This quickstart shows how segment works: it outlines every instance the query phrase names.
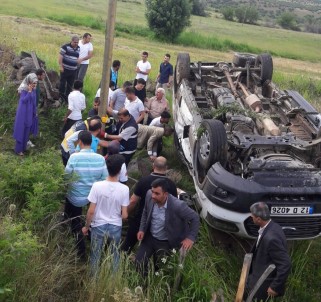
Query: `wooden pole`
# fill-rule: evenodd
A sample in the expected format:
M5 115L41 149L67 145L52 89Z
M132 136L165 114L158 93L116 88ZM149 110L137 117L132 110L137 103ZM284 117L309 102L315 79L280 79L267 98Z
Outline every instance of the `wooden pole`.
M110 76L112 60L113 46L114 34L116 14L116 0L109 0L108 9L108 16L106 22L105 46L104 51L104 55L102 75L101 88L100 100L101 100L98 112L99 116L102 117L102 123L106 123L107 119L107 115L106 113L108 96L109 88Z
M251 265L253 255L252 253L249 253L245 254L243 265L239 282L239 284L235 300L235 302L242 302L243 300L244 293L247 279Z

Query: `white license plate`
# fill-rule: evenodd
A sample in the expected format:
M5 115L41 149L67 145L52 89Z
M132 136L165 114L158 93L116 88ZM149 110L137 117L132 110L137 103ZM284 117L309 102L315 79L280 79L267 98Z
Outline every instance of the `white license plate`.
M271 209L271 215L298 215L309 214L313 214L313 207L305 206L290 207L282 206L284 207L278 206L272 206Z

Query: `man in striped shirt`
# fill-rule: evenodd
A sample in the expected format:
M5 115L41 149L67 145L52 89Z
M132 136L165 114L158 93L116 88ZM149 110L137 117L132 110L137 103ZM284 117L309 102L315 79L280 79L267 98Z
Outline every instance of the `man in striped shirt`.
M104 157L94 152L91 148L92 136L89 131L80 131L78 139L79 137L80 152L72 154L69 159L65 169L66 179L70 180L66 197L65 212L66 216L71 219L71 225L72 231L76 237L76 241L78 256L83 260L85 260L85 243L83 239L83 235L81 231L82 227L82 221L80 216L82 215L82 207L88 204L88 196L94 182L98 181L105 180L108 174Z
M68 96L72 89L75 79L77 71L78 59L79 61L80 47L78 46L79 40L79 36L73 36L71 42L61 46L59 54L58 61L60 73L60 82L59 91L61 100L66 103L68 102Z

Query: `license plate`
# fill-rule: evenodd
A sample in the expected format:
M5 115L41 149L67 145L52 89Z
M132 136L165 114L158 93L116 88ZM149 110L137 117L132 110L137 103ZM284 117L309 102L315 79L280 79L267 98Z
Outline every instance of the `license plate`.
M309 214L313 214L313 207L305 206L290 207L282 206L272 206L271 209L271 215L298 215Z

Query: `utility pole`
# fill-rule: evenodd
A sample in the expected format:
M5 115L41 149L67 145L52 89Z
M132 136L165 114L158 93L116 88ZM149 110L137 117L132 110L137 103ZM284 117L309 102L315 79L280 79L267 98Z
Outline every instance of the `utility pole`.
M114 34L116 14L116 0L109 0L108 9L108 14L106 22L105 46L104 51L104 55L102 75L101 88L100 100L101 100L99 107L98 113L102 120L104 125L107 121L107 116L106 112L109 88L110 77L112 58L113 48Z

